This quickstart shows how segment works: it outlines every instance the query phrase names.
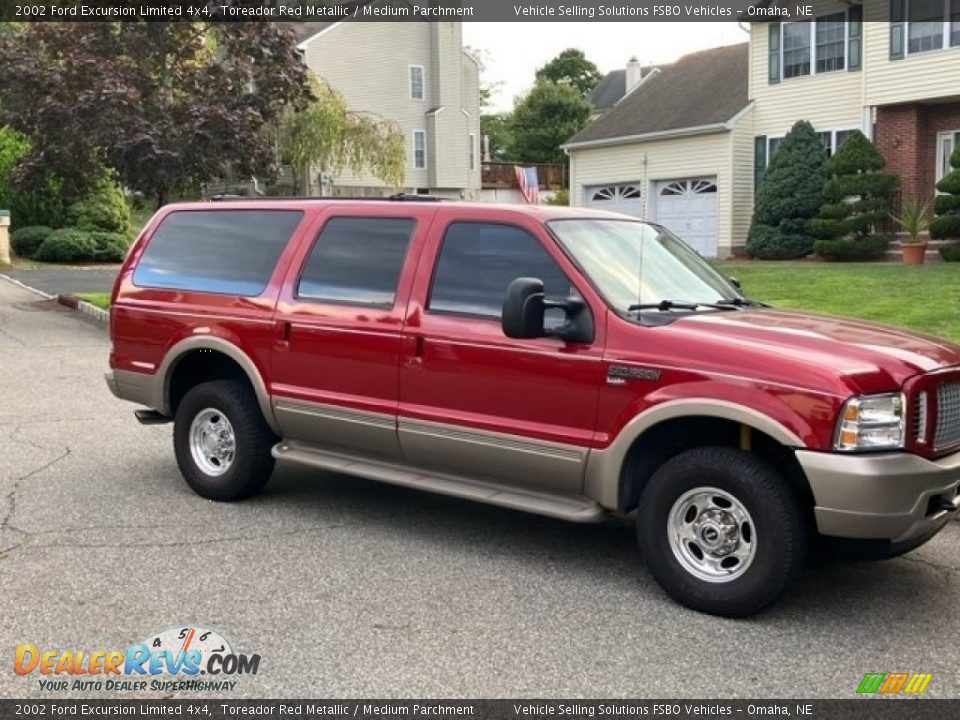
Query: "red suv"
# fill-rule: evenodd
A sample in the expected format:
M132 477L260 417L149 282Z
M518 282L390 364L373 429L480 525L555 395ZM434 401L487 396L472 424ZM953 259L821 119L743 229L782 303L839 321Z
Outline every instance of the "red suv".
M113 289L109 386L116 396L148 407L136 413L142 423L173 422L174 451L184 478L198 494L219 501L247 497L264 487L276 459L579 522L598 521L612 514L635 514L640 547L650 571L673 598L702 611L733 616L754 613L774 600L803 566L812 542L822 536L848 538L886 557L901 554L931 539L960 507L960 345L876 324L774 309L749 299L667 230L654 224L583 209L432 202L399 197L392 200L268 200L173 205L158 212L130 252Z

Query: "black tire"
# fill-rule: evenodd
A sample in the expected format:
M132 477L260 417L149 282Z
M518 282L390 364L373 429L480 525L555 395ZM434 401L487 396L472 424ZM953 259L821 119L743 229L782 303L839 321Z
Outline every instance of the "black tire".
M684 452L663 464L648 481L639 500L637 527L641 552L652 575L672 598L691 609L720 616L741 617L757 613L774 601L805 566L808 548L808 533L800 499L773 466L754 455L729 447L704 447ZM683 565L674 552L668 532L673 507L685 494L699 488L716 488L733 497L749 514L753 527L738 530L738 544L744 537L756 543L751 560L743 562L742 574L731 580L705 580ZM679 524L690 523L687 529L696 529L702 516L692 511ZM678 546L690 548L690 544L679 542ZM692 548L694 557L699 546ZM693 515L697 521L686 520Z
M234 380L219 380L200 384L188 391L180 403L175 415L173 438L176 459L184 479L195 492L203 497L218 501L233 501L249 497L260 491L269 479L275 463L271 450L277 439L266 423L254 395L245 384ZM191 426L195 418L209 409L222 413L232 428L235 448L232 459L221 474L212 474L196 461L191 450Z

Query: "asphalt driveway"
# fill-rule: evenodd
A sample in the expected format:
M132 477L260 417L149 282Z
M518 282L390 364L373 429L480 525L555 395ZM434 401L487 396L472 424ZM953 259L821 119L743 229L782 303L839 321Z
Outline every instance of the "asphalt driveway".
M107 650L126 647L161 629L194 623L219 630L241 651L263 656L258 675L239 678L231 696L286 697L520 696L651 697L850 697L865 672L923 671L934 673L927 695L960 698L960 648L952 632L960 595L960 524L954 523L934 541L902 560L815 569L776 608L744 622L715 619L679 608L659 590L636 557L632 527L624 521L584 527L340 476L280 466L263 496L239 504L219 504L199 499L181 481L172 455L170 426L141 427L133 420L132 407L111 397L101 379L109 344L103 327L0 279L0 631L0 697L43 696L35 675L16 676L9 661L16 643L33 643L45 650Z
M115 266L53 266L33 268L0 269L0 273L51 295L90 292L110 292L120 265Z

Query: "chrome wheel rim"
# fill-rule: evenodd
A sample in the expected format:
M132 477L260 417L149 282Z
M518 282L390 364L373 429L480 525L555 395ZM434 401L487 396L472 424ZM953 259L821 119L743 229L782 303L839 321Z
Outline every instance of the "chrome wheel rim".
M751 565L756 553L757 539L753 520L743 503L726 491L711 487L699 487L686 492L674 504L670 511L667 529L670 547L676 559L687 572L704 581L714 583L730 582L743 575Z
M214 408L208 408L199 412L192 421L189 432L191 456L198 468L207 475L215 477L222 475L228 471L234 461L236 449L235 433L230 422L222 412Z

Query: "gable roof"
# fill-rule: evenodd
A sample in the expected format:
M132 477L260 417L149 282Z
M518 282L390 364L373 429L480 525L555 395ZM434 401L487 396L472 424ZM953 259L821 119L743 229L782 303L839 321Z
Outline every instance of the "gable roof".
M294 22L288 23L294 33L297 43L301 44L317 35L324 30L332 25L336 24L336 20L327 22Z
M587 97L597 111L605 111L613 107L625 94L626 76L625 68L609 72L590 92Z
M647 79L606 113L568 140L564 147L574 147L581 144L614 144L620 139L634 139L648 135L680 134L694 128L716 127L720 129L736 117L748 104L748 42L735 45L713 48L683 56L673 64L660 66L660 72Z

